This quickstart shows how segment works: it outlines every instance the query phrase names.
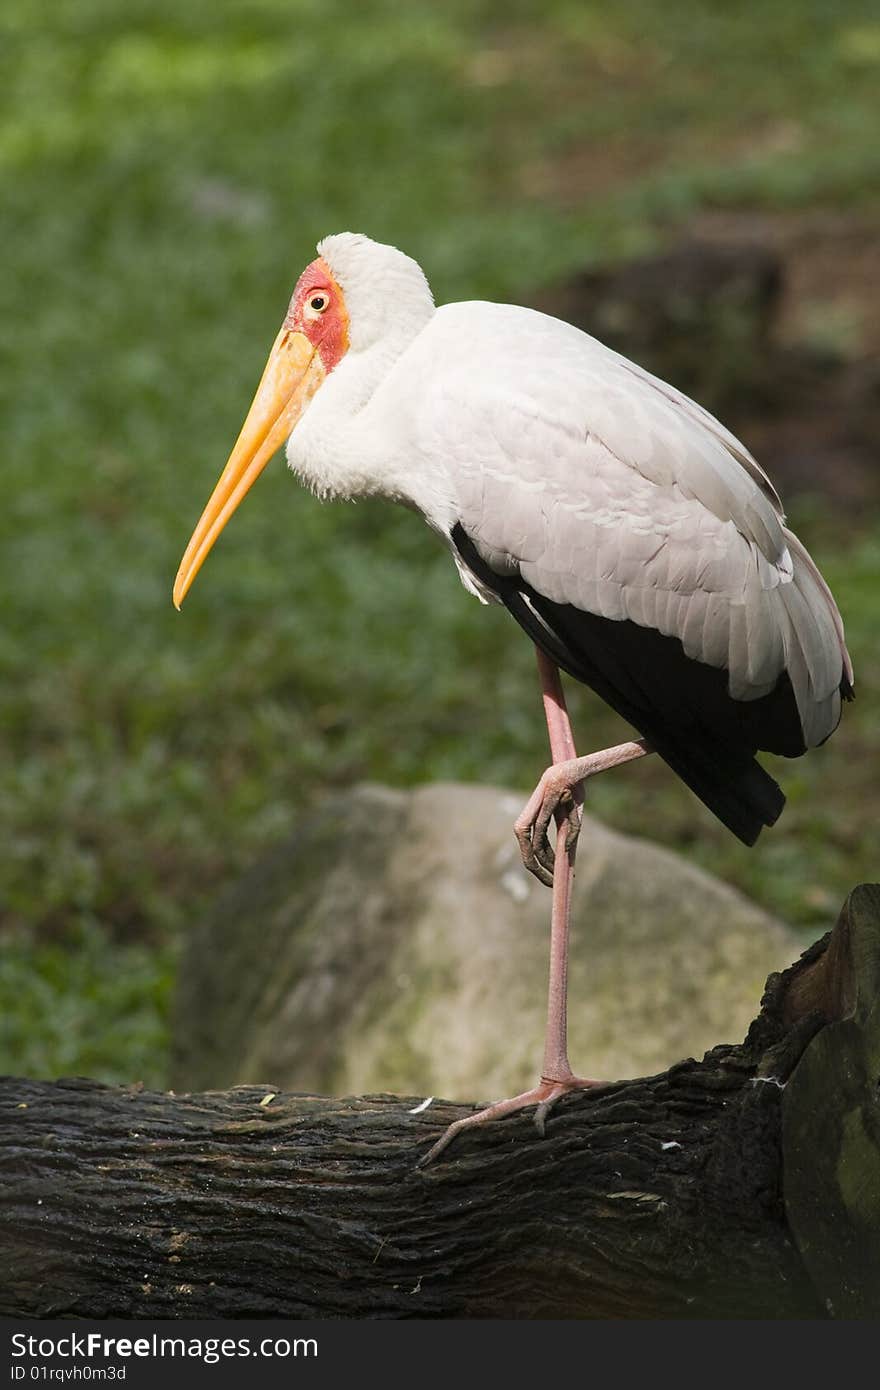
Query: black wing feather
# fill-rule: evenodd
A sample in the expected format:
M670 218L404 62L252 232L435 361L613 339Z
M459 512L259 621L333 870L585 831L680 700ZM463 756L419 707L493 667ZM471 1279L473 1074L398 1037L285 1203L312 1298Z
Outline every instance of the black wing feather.
M505 605L535 643L565 671L587 685L629 722L717 817L746 844L753 844L763 827L774 824L786 801L780 787L754 758L759 749L797 757L806 750L790 679L784 672L771 693L753 702L736 701L728 694L728 673L687 657L679 640L626 620L611 620L543 597L518 575L499 575L486 564L459 522L452 531L452 540L465 564Z

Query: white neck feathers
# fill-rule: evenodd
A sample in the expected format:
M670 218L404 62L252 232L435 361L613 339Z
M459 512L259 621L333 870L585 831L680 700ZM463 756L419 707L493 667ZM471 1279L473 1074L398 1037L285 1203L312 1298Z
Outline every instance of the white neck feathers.
M326 237L316 248L328 265L344 296L349 322L349 348L338 365L327 377L288 440L287 456L290 467L320 496L350 497L365 493L392 490L388 474L392 460L382 456L388 441L374 440L364 413L373 396L401 356L434 316L434 301L426 279L417 263L393 247L379 244L362 235L347 233Z

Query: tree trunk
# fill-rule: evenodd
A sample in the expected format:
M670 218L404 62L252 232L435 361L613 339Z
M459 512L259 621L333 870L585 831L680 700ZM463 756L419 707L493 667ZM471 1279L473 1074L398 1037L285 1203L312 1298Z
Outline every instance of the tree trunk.
M880 1311L880 887L863 885L850 895L835 930L783 974L770 977L760 1013L742 1046L717 1046L701 1061L684 1061L663 1074L567 1097L551 1113L542 1139L527 1113L464 1135L431 1167L415 1164L444 1126L470 1108L438 1101L414 1114L417 1101L385 1096L344 1099L272 1093L267 1086L182 1096L70 1080L52 1083L7 1079L0 1083L0 1223L4 1252L0 1280L0 1312L22 1317L448 1317L773 1318L872 1317Z

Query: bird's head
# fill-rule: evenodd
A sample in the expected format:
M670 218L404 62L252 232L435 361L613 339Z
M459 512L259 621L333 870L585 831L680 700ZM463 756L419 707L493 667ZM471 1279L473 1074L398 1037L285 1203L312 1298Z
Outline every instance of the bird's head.
M346 233L326 238L317 248L320 254L301 274L239 437L187 546L175 580L172 599L178 609L224 526L277 450L285 443L320 386L351 348L355 353L365 351L379 340L406 326L409 319L416 330L433 309L430 291L419 266L401 252L357 234Z
M344 296L326 261L320 256L306 267L299 279L280 330L273 345L248 415L224 470L193 533L178 570L173 592L174 605L178 608L224 526L280 446L286 441L315 392L349 347L349 321Z

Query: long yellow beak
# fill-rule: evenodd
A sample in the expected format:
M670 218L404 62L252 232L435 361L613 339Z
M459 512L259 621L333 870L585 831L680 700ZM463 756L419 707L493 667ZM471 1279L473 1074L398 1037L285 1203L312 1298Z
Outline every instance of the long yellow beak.
M186 548L174 583L173 602L178 609L223 528L275 453L286 441L306 406L324 379L325 370L319 354L304 333L281 329L274 343L252 404L235 446Z

